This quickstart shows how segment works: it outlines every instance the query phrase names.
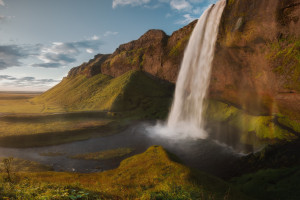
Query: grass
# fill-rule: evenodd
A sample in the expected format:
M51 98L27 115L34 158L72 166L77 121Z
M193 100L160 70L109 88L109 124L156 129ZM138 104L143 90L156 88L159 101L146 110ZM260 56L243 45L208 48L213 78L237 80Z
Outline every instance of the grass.
M107 125L112 121L110 120L90 120L86 119L88 120L74 120L58 121L60 120L49 122L39 122L35 123L35 122L30 123L26 122L1 122L0 131L0 138L3 137L8 136L29 135L40 134L51 133L62 132L71 131L75 131L87 129L93 127L98 127Z
M268 200L280 199L281 200L295 200L299 199L300 193L299 187L300 183L300 167L292 167L294 168L271 169L261 170L255 173L243 175L243 176L232 179L231 182L239 189L243 192L257 199Z
M86 174L72 173L46 172L36 173L19 173L20 181L15 187L10 187L5 183L0 184L0 194L4 197L15 197L15 199L73 199L65 197L70 195L70 191L74 190L77 195L80 192L88 193L87 197L81 199L149 199L179 199L186 200L191 199L204 200L232 199L243 200L250 199L239 192L223 181L208 174L192 170L171 159L172 155L168 154L161 146L153 146L143 153L123 160L117 169L107 171L99 173ZM24 192L27 196L31 198L24 198ZM65 193L67 196L60 196Z
M207 109L206 118L211 121L222 122L226 122L230 126L234 127L240 131L242 135L246 136L249 134L255 134L258 138L263 139L268 139L272 140L274 139L285 140L290 141L297 138L295 134L286 129L282 128L283 124L282 123L280 127L278 124L274 123L276 116L258 116L252 115L232 105L227 104L219 101L211 100L210 99L209 104ZM247 143L247 137L241 137L242 142Z
M32 161L22 159L18 158L11 158L12 160L12 164L11 162L12 167L12 169L11 167L12 172L30 172L34 171L35 172L52 171L52 168L49 166L45 165ZM2 162L0 162L0 169L2 169L4 168L4 163ZM0 161L4 160L4 158L0 158ZM1 170L0 171L1 173Z
M6 93L0 92L0 113L39 113L43 111L44 107L44 105L42 104L37 104L30 101L33 97L37 96L37 94L18 94Z
M83 154L79 154L71 156L70 158L76 159L93 160L104 160L116 158L122 157L131 153L135 150L131 148L116 148L118 149L104 150L106 151L95 152Z
M161 115L166 115L173 94L168 85L163 84L141 71L132 70L116 78L112 78L106 75L101 74L88 78L82 75L77 76L74 78L66 78L59 84L40 96L37 97L32 101L38 104L52 105L56 105L68 111L89 111L93 110L126 112L131 112L135 111L140 114L145 113L156 116ZM48 107L44 110L49 111Z
M129 122L127 123L111 122L106 125L95 127L91 127L82 129L74 130L68 130L60 132L39 133L35 134L28 135L24 134L5 136L0 137L0 146L4 147L15 148L22 148L37 147L50 146L68 143L85 140L95 137L101 137L117 133L123 130L127 127Z

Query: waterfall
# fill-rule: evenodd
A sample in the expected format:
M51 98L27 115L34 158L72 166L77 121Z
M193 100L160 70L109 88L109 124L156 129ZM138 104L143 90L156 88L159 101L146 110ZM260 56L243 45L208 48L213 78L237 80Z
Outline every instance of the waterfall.
M168 118L167 127L168 131L164 131L170 135L195 138L206 138L207 134L204 130L203 112L204 108L204 101L210 81L210 77L212 64L218 32L218 30L222 14L226 4L226 0L222 0L207 9L199 19L192 33L185 52L176 84L175 95L171 111Z

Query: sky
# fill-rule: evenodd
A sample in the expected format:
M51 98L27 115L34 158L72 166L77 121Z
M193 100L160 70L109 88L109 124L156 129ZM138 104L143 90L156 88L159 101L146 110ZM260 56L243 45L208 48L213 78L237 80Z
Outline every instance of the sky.
M174 31L181 28L200 16L207 7L218 0L0 0L0 91L45 91L58 83L62 78L66 76L69 70L92 58L99 53L112 53L121 44L137 39L149 29L159 29L163 30L170 35Z

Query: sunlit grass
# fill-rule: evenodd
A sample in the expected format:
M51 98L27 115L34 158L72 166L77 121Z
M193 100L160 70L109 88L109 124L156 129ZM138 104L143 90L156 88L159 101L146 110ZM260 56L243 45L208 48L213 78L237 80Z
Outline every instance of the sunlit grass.
M106 125L110 122L112 121L108 120L73 120L61 121L57 120L59 121L42 122L34 123L23 122L25 123L15 122L1 122L0 131L0 138L4 136L30 135L36 134L51 133L69 131L71 131L83 129L90 127L94 127Z

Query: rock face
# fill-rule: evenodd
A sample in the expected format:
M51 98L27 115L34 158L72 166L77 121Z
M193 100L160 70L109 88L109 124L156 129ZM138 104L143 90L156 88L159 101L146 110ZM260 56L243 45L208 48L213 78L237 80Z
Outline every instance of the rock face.
M210 91L211 97L227 102L242 108L253 114L264 114L268 115L276 113L280 113L289 116L291 119L300 121L300 13L300 0L287 0L283 1L279 0L228 0L226 8L223 14L216 51L212 72Z
M93 59L91 59L88 63L84 63L77 67L71 69L68 74L68 77L74 77L80 74L85 75L88 77L91 77L100 73L101 73L101 65L107 60L110 55L111 54L97 54L99 55L95 55Z
M79 74L84 74L90 77L100 73L116 77L121 75L131 70L142 70L161 79L174 83L175 83L185 48L189 39L189 37L197 21L195 21L175 32L170 36L166 35L162 30L150 30L138 39L128 43L120 45L112 55L104 55L100 54L95 56L95 58L86 63L72 69L69 73L68 77L73 77Z

